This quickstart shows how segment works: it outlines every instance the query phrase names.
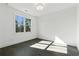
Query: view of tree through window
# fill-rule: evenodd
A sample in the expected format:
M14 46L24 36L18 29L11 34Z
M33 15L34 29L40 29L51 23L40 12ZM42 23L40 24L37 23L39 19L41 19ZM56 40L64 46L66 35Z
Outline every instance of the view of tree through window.
M25 30L25 32L30 32L31 31L31 19L29 19L22 16L16 16L16 32L24 32L24 30ZM26 24L24 25L24 23ZM24 29L25 28L25 29Z

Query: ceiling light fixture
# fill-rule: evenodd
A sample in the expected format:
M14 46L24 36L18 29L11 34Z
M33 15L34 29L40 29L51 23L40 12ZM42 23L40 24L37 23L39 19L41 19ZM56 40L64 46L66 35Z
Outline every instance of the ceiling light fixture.
M36 3L35 6L36 10L39 10L37 11L42 10L43 10L45 5L42 3Z

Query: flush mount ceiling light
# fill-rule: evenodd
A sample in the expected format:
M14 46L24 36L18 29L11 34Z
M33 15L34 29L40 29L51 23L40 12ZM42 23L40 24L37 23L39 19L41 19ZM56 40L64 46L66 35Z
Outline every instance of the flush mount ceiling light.
M36 10L38 10L39 11L44 9L45 4L41 3L36 3L35 6Z

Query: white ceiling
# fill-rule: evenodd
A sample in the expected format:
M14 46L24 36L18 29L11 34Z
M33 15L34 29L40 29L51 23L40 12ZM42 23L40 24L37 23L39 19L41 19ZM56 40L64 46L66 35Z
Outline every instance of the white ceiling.
M9 3L9 5L17 9L26 13L28 13L34 16L40 16L53 12L51 13L58 11L68 8L75 6L77 4L71 3L45 3L44 9L41 11L35 10L37 9L33 6L36 4L32 3ZM26 10L28 11L25 11Z

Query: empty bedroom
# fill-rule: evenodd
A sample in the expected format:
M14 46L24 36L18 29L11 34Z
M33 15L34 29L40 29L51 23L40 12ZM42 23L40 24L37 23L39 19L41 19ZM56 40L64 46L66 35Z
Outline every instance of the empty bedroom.
M79 56L79 3L0 3L0 56Z

